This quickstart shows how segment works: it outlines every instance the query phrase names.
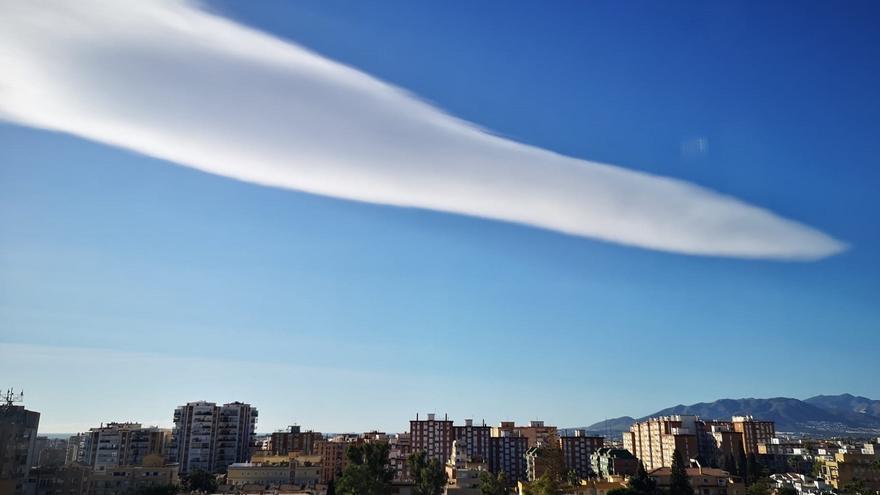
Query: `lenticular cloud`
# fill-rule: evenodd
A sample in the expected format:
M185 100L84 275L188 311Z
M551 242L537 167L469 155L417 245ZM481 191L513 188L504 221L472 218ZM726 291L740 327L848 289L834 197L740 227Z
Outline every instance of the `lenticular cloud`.
M183 1L129 2L86 0L3 0L0 21L0 117L15 123L65 132L243 181L366 202L430 209L523 224L575 235L646 248L687 254L776 259L818 259L842 251L845 245L820 231L690 183L569 157L495 136L430 106L402 90L293 44L235 23Z

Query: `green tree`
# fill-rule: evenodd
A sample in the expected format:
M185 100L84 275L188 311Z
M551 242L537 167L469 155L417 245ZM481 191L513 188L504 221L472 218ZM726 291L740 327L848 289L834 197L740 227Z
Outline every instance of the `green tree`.
M562 481L567 484L573 486L580 485L581 479L576 470L570 469L565 472L564 476Z
M480 490L483 495L509 495L510 489L507 483L506 477L503 472L499 472L497 476L487 472L482 472L480 478Z
M798 495L799 492L793 487L789 485L786 485L776 490L776 495Z
M183 485L186 491L191 492L196 492L215 493L219 485L216 476L203 470L194 470L193 472L183 477Z
M408 458L407 462L414 484L412 491L413 495L441 495L444 491L447 481L447 477L443 465L435 458L428 459L427 455L424 451L420 451L413 454Z
M639 467L636 474L629 479L628 487L635 495L658 495L659 492L656 481L648 475L643 463L639 462Z
M389 445L385 443L369 443L362 445L351 445L346 451L346 456L348 463L335 486L336 493L340 495L390 495L394 471L389 465Z
M773 492L773 488L771 483L769 479L765 478L760 478L762 479L758 479L748 487L747 492L748 495L771 495Z
M536 451L536 471L540 473L548 475L557 484L563 480L566 472L564 455L560 446L559 440L556 435L550 434Z
M628 488L624 488L623 487L619 488L616 488L612 489L607 492L607 495L634 495L635 493L632 489Z
M842 486L839 492L842 495L866 495L870 493L874 493L873 491L867 490L864 481L857 479L855 479L847 483Z
M560 492L559 484L557 480L552 477L549 473L545 472L539 479L533 481L524 487L524 495L558 495Z
M672 463L670 484L669 491L669 495L694 495L686 469L687 467L680 452L676 449L673 453L673 459Z

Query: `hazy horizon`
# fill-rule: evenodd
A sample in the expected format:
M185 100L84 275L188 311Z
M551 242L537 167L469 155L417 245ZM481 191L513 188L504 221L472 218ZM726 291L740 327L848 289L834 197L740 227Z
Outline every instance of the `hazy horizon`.
M880 128L878 2L774 4L747 2L627 3L465 2L228 1L83 2L0 2L0 184L0 385L25 390L25 406L42 413L40 431L79 431L114 420L169 426L174 408L189 401L248 402L259 408L258 431L269 432L295 422L307 428L404 431L417 411L479 421L540 419L561 427L582 426L625 415L637 417L671 406L734 397L808 397L839 392L879 398L880 349L880 167L876 166Z

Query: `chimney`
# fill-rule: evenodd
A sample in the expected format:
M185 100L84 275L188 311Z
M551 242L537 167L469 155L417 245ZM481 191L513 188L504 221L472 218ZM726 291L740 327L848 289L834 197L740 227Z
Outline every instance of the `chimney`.
M473 426L473 420L471 419L465 419L465 426L469 426L467 427Z
M433 413L429 413L428 416L428 420L430 421L434 421L435 419L435 414Z

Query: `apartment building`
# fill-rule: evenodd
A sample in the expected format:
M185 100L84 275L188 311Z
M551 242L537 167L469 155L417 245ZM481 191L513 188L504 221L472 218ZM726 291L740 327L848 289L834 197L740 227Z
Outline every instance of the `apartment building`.
M503 473L508 481L512 484L519 480L527 479L526 453L529 449L528 437L518 436L515 431L500 431L500 436L490 437L489 461L489 470L494 474Z
M250 450L255 431L258 411L249 404L238 402L229 403L219 406L211 402L198 401L189 403L176 409L174 413L174 426L171 445L168 457L170 462L178 463L181 475L197 470L202 470L212 473L225 473L228 466L234 463L248 462L250 456Z
M527 426L517 426L511 421L503 421L496 427L492 427L492 436L500 437L505 432L518 436L526 438L528 442L529 448L538 446L543 444L550 439L558 436L557 427L553 426L545 425L544 421L530 421Z
M770 443L775 436L775 423L772 421L764 421L756 420L751 416L734 416L731 421L731 425L734 431L742 435L742 444L746 454L759 454L758 445Z
M559 445L562 451L566 469L575 471L580 478L585 479L594 471L592 467L591 456L597 451L604 446L604 437L587 435L586 431L582 430L575 430L574 435L568 435L559 437Z
M13 400L17 400L10 391L7 395L5 404L0 404L0 495L11 495L21 490L23 484L34 461L35 449L40 413L28 410L21 406L13 405Z
M837 490L839 490L856 481L863 484L864 488L870 492L875 491L880 491L880 470L877 465L878 458L874 455L859 453L844 453L838 452L834 454L833 459L824 461L821 465L821 471L824 479Z
M80 443L76 451L76 462L83 465L91 466L95 472L100 473L116 467L142 465L146 456L153 455L164 455L167 438L170 432L156 427L143 427L140 423L124 422L112 422L105 425L103 424L75 437Z
M296 425L288 426L288 431L275 432L271 434L269 442L269 451L274 455L287 455L291 453L302 453L308 455L315 453L315 445L317 441L323 440L323 436L320 432L316 432L311 430L306 431L302 431L300 426Z
M648 470L671 466L673 453L676 449L680 451L684 459L699 459L704 465L714 462L723 462L725 457L737 458L741 450L748 454L759 454L759 445L770 443L775 433L774 422L756 420L750 416L735 416L730 421L718 420L704 420L692 415L675 415L652 418L633 424L628 432L623 435L624 448L635 454Z
M648 471L664 467L671 467L674 450L679 450L684 459L697 458L699 452L697 441L697 417L688 415L678 415L653 418L633 424L630 431L623 435L624 447L635 455L645 466Z
M337 437L327 440L319 440L315 445L316 455L320 456L320 483L326 484L340 476L344 468L346 462L345 453L346 448L351 444L345 437Z
M450 458L452 447L452 443L455 439L454 435L453 422L444 416L444 420L436 418L435 414L432 413L427 415L427 419L419 419L418 414L415 420L410 420L410 431L412 451L415 452L424 451L429 458L434 458L444 463Z
M465 419L465 424L462 426L453 426L453 436L459 449L462 449L473 462L488 462L489 454L489 448L491 433L491 427L484 424L475 426L472 419Z
M639 460L629 451L625 449L606 447L601 447L591 455L591 466L598 477L605 479L622 476L631 476L637 473L639 465Z

